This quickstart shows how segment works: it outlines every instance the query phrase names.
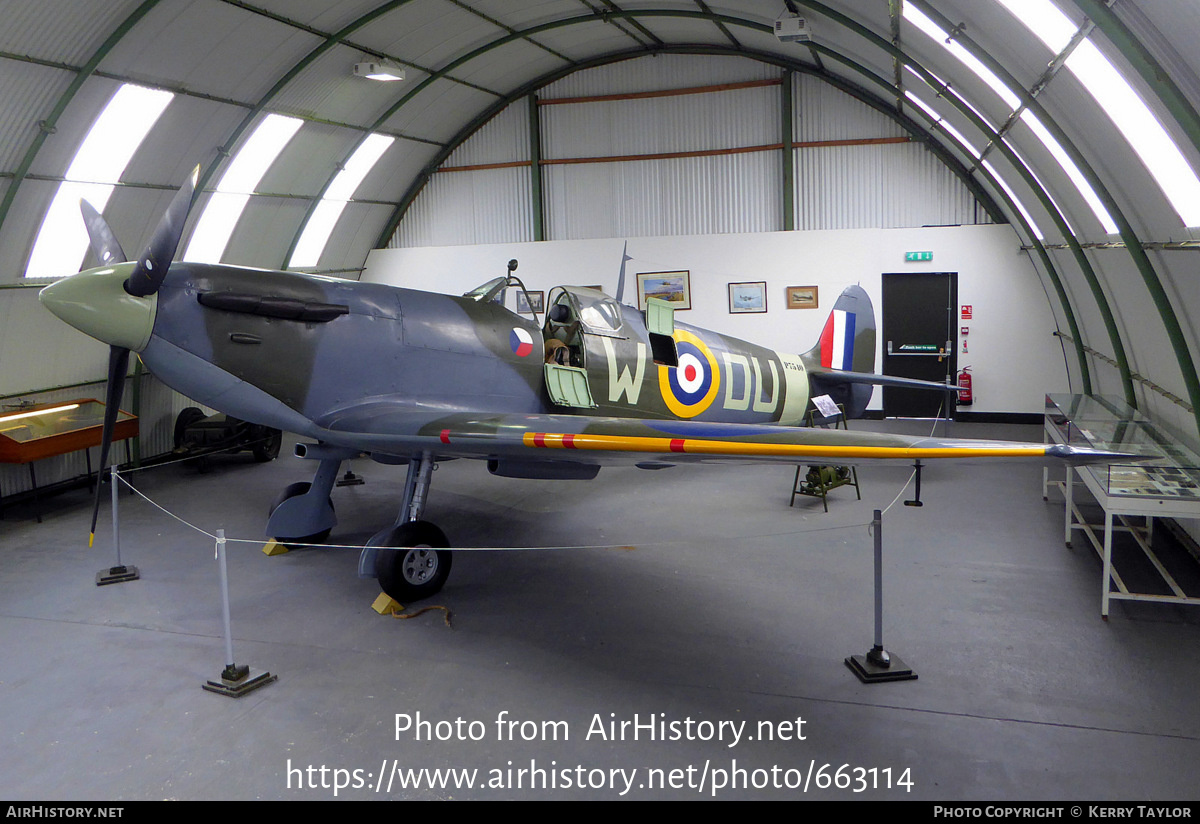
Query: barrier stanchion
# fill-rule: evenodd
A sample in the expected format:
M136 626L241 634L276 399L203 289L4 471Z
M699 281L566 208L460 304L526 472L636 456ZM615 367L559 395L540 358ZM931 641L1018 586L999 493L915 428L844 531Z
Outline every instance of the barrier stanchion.
M128 581L137 580L140 576L136 566L122 564L121 559L118 510L118 470L115 464L111 467L111 474L110 478L113 540L116 555L115 564L107 569L96 573L96 585L100 586ZM96 483L100 483L99 476Z
M216 552L220 581L226 665L222 671L219 680L208 680L202 685L205 690L230 697L239 697L275 681L278 677L264 671L253 673L249 666L235 664L231 628L228 583L228 573L225 548L226 544L224 529L217 529Z

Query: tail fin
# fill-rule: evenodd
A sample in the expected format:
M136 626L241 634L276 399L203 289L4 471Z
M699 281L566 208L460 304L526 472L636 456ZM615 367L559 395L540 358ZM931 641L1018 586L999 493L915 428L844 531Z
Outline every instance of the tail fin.
M845 409L845 418L859 418L867 408L875 385L938 391L955 390L957 386L934 382L875 374L876 330L873 308L869 296L860 286L846 287L835 303L816 345L801 356L809 375L810 397L828 395Z
M875 372L876 330L875 319L871 301L865 290L855 284L846 288L837 299L815 346L801 357L811 372L832 369L868 373Z

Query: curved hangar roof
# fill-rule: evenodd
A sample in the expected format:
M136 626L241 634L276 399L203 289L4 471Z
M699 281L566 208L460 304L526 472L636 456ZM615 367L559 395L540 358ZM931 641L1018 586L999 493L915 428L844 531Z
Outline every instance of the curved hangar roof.
M1200 84L1193 41L1200 32L1200 8L1193 4L1090 0L459 0L225 0L7 0L0 38L0 193L0 256L9 279L72 272L89 253L72 223L81 194L102 208L116 233L128 243L144 241L180 180L200 163L199 195L183 256L264 266L354 271L372 247L385 246L431 173L496 113L566 76L605 64L667 52L744 59L792 73L816 76L892 118L929 147L966 185L993 220L1011 222L1042 272L1084 390L1110 383L1132 403L1168 404L1192 417L1200 406L1193 320L1200 303L1191 275L1200 224ZM405 77L397 83L355 77L351 67L369 63ZM254 237L235 260L228 240L247 231ZM785 125L780 144L793 142Z

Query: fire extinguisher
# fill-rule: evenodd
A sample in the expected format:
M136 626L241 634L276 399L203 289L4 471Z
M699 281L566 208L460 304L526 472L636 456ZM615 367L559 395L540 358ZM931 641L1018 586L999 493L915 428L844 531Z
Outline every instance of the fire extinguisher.
M970 366L964 367L957 377L957 381L959 386L958 395L958 405L971 405L973 402L972 377L970 373Z

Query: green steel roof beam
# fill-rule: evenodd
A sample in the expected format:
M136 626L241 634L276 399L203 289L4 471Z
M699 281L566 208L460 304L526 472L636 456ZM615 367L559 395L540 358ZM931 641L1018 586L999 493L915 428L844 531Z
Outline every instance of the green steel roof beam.
M460 0L447 0L455 5L495 26L511 33L516 32L514 28ZM570 64L575 62L572 58L541 43L531 38L527 38L530 44L543 50L566 63Z
M721 33L727 38L735 49L741 49L742 45L728 28L724 24L717 22L716 26ZM695 4L705 13L712 13L711 8L702 0L694 0Z
M532 93L527 96L529 123L529 136L531 184L531 216L534 241L545 241L544 219L545 215L543 195L543 180L541 164L542 157L540 111L536 93Z
M1091 165L1057 123L1033 96L1028 93L1007 70L965 34L958 34L955 39L1006 83L1039 118L1057 139L1091 185L1117 225L1120 235L1158 312L1171 345L1186 388L1198 429L1200 431L1200 382L1192 356L1175 311L1141 242L1127 218ZM945 28L954 28L952 23L922 0L909 0ZM1129 367L1122 352L1116 355L1119 364L1123 364L1123 378ZM1125 394L1132 394L1132 379ZM1129 405L1136 407L1135 402L1129 401Z
M808 7L863 38L895 59L900 59L915 72L932 88L936 89L997 147L1030 188L1067 242L1095 300L1117 361L1126 403L1135 408L1136 403L1131 372L1117 325L1107 298L1090 263L1062 215L1030 171L989 124L984 121L953 92L910 56L858 22L816 0L795 0L801 5ZM907 0L928 13L936 13L920 0ZM845 62L845 57L826 49L828 56ZM871 73L872 77L882 85L891 86ZM1037 102L1026 94L1032 107ZM944 24L945 18L938 15L936 19ZM1200 427L1200 416L1196 420ZM1002 77L1012 77L1006 73Z
M59 119L84 84L93 74L102 61L135 26L161 0L144 0L106 39L82 68L78 72L68 87L57 100L49 116L40 123L39 131L29 146L13 174L13 179L0 203L0 229L2 229L18 190L27 175L46 138L53 133Z
M795 160L793 122L794 118L793 81L794 71L790 68L784 68L781 79L780 102L781 141L783 145L781 175L782 197L782 230L791 231L796 229L795 214Z
M629 18L631 26L636 30L649 39L654 47L661 47L665 45L664 41L643 25L635 18ZM607 7L608 11L601 11L600 14L606 16L613 12L621 13L624 11L612 0L599 0ZM702 10L711 14L710 10L704 9ZM720 27L720 22L716 24Z

